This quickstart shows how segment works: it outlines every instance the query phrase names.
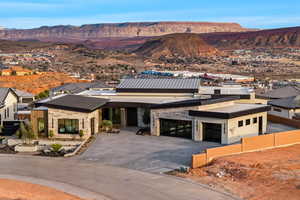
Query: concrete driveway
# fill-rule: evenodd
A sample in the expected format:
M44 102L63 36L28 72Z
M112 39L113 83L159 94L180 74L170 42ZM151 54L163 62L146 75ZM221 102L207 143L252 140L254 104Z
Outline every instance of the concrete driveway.
M104 164L148 172L158 173L180 168L182 166L190 166L191 158L192 154L199 153L207 148L221 146L217 143L207 142L195 142L191 140L173 137L155 136L139 136L135 135L135 130L122 130L120 134L105 134L99 135L94 143L90 146L86 152L79 156L79 159L97 162Z

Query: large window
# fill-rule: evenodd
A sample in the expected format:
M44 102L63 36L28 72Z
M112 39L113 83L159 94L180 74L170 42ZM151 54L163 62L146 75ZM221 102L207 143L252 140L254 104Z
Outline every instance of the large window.
M59 119L58 122L58 133L61 134L78 134L79 132L79 120L77 119Z

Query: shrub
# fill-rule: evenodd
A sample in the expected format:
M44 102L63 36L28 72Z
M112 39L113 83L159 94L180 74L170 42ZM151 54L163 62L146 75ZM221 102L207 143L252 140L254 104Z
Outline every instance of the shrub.
M53 138L54 137L54 133L53 130L50 130L48 136L49 138Z
M103 120L102 123L102 127L106 129L107 130L112 128L113 126L113 125L112 121L108 120Z
M57 144L52 144L51 147L54 153L55 152L59 152L62 147L62 146L63 145L59 144L55 143Z
M82 130L80 130L79 133L80 138L82 138L84 135L84 131Z
M22 135L20 129L16 131L16 135L20 140L22 137Z

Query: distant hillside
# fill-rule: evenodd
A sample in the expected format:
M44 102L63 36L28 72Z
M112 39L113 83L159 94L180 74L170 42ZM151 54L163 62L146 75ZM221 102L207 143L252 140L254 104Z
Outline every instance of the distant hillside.
M196 57L216 55L219 51L217 49L209 45L205 42L203 40L198 34L184 33L179 34L172 34L159 37L148 41L139 48L133 52L143 56L149 57L153 57L157 58L161 56L172 57L178 57L176 56L185 57Z
M102 24L95 24L79 26L53 26L51 27L45 26L33 29L18 29L20 30L10 29L0 30L0 39L18 40L31 39L44 41L63 42L75 41L94 40L101 38L122 37L120 38L137 37L160 36L162 35L176 33L199 33L222 32L233 32L248 31L249 29L244 28L235 23L221 23L199 22L142 22L138 23L124 23Z
M244 48L267 47L300 47L300 27L293 27L289 28L275 29L249 32L237 33L219 33L201 34L201 37L209 44L221 49L237 49Z

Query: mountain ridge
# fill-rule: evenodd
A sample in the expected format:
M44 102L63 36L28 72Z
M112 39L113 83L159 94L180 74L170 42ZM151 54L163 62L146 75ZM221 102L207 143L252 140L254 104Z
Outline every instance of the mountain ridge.
M251 29L244 28L240 25L236 23L199 22L132 22L126 23L114 23L92 24L88 24L80 26L63 25L53 26L43 26L39 28L27 29L10 29L0 30L0 39L14 40L31 39L37 39L43 41L48 41L60 39L65 40L69 39L76 40L89 40L102 38L121 37L149 37L158 36L175 33L199 33L222 32L235 32L250 31Z

